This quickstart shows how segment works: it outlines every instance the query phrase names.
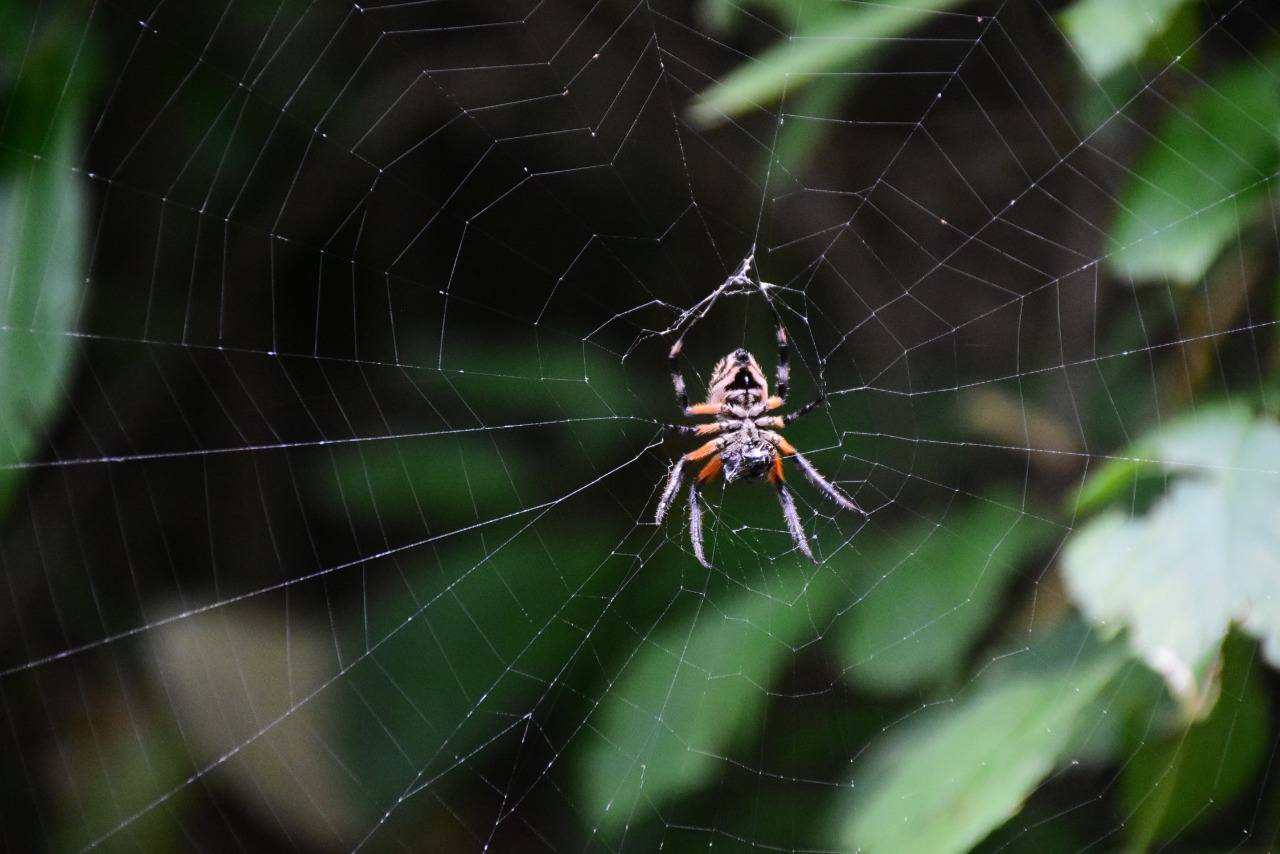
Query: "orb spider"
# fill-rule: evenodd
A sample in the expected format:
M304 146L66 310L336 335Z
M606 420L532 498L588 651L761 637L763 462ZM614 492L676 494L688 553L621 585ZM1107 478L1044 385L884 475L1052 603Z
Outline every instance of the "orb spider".
M866 512L827 481L778 431L826 402L823 394L790 414L782 416L765 414L782 407L787 397L789 373L787 335L779 317L777 324L778 361L775 394L770 396L767 381L754 355L741 347L719 360L711 374L707 401L691 405L679 361L683 339L677 340L668 357L678 404L686 416L715 416L715 421L696 426L663 424L663 428L683 435L716 436L678 459L673 465L656 511L656 522L660 525L675 499L688 464L708 460L694 480L689 491L690 533L696 558L704 567L712 568L704 553L700 500L703 487L723 469L726 482L759 480L767 475L776 490L791 537L802 553L816 564L793 499L784 481L783 458L793 459L810 482L841 507L867 516Z

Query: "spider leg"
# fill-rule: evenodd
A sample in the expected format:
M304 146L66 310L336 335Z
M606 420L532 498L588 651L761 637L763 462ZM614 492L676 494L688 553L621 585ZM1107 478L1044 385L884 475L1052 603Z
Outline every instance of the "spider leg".
M780 426L784 427L797 420L825 403L825 393L819 395L816 399L803 406L794 412L780 418Z
M756 420L757 426L770 427L774 429L782 429L825 403L825 394L820 394L818 398L806 404L794 412L784 416L766 416ZM783 406L783 399L774 396L768 398L765 405L766 412Z
M786 334L779 315L775 311L774 315L777 333L778 351L777 374L775 384L775 393L767 397L764 402L764 410L770 411L783 406L788 393L789 383L789 376L788 345Z
M770 480L776 487L783 514L794 542L803 554L814 564L818 562L811 550L792 496L785 484L782 469L781 455L775 454L774 464L769 476Z
M698 425L685 425L661 424L662 429L684 435L698 435L702 436L720 434L727 428L737 426L731 422L721 422L717 421Z
M683 471L686 461L682 458L675 463L670 473L655 515L655 523L661 525L666 514L670 507L683 478Z
M789 351L786 333L780 317L775 310L775 316L778 350L777 373L775 388L775 395L778 399L778 406L782 405L788 395L789 379Z
M714 439L678 459L672 468L670 473L656 512L655 519L655 524L661 524L673 501L683 479L684 467L691 462L696 462L718 451L720 446L720 439Z
M713 568L706 558L704 553L702 523L702 515L700 506L701 484L700 480L695 480L691 486L689 497L690 519L690 534L695 555L698 561L705 567L709 569Z
M822 476L812 464L783 437L773 434L770 440L774 442L781 453L792 459L797 463L808 480L828 497L844 508L865 515L869 514L848 498Z
M702 519L700 503L702 487L716 475L722 468L721 458L717 455L712 457L706 465L699 473L691 488L690 495L690 534L695 554L700 563L708 569L713 568L705 557L702 527Z
M721 405L707 402L690 405L688 394L679 361L679 357L683 343L682 338L674 344L669 354L669 363L673 385L676 393L678 406L687 415L717 415L725 410Z
M789 348L787 336L780 316L775 312L775 321L777 333L778 352L777 373L774 395L767 399L766 410L774 410L784 405L789 389ZM794 412L779 419L777 426L781 428L791 423L825 403L825 392L814 400Z
M682 349L683 339L678 339L669 352L669 363L672 381L676 392L678 406L682 410L687 412L690 404L685 383L679 363L679 355Z

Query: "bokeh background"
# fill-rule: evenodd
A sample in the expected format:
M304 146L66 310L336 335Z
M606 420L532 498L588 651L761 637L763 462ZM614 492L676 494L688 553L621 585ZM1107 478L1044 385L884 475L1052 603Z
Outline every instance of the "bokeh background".
M19 2L0 7L0 545L5 583L0 599L0 839L7 850L930 850L1268 850L1280 834L1273 713L1280 642L1275 319L1280 10L1265 2L608 2L247 3ZM720 355L745 345L772 371L774 311L793 340L792 406L828 399L787 435L870 515L846 514L792 476L819 567L799 558L768 488L707 489L709 573L694 561L683 511L650 523L671 460L691 446L658 426L679 419L665 357L680 336L695 397Z

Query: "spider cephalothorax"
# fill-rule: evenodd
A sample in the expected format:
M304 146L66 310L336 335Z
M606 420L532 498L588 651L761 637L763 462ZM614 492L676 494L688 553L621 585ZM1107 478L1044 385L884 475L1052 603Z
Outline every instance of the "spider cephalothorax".
M696 557L705 566L710 567L704 553L700 499L702 487L723 469L726 482L758 480L767 476L775 486L790 533L798 548L816 564L792 497L785 484L782 463L784 456L794 459L808 479L831 499L850 511L865 512L833 486L777 431L824 403L823 395L785 417L766 414L782 406L787 396L789 374L787 338L780 320L777 326L778 356L776 394L770 396L767 381L754 355L741 348L725 356L715 366L709 384L707 402L691 405L678 361L683 341L677 341L670 351L669 361L678 403L687 416L715 416L715 421L697 426L665 425L668 429L688 435L716 436L705 444L675 461L657 509L656 521L660 524L674 501L688 463L708 459L691 486L689 497L691 536Z

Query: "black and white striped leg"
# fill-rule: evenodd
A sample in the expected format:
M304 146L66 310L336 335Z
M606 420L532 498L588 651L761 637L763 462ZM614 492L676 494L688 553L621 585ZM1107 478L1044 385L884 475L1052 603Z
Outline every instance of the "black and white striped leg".
M776 486L783 513L792 537L796 545L805 556L814 564L818 563L810 548L794 501L784 482L777 480Z
M780 317L775 314L778 350L777 373L775 395L780 399L785 401L788 393L789 383L789 349L786 333Z
M787 426L825 403L825 394L820 394L817 398L794 412L782 417L782 422L783 426Z

